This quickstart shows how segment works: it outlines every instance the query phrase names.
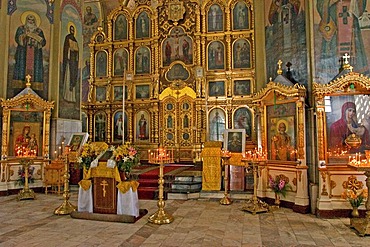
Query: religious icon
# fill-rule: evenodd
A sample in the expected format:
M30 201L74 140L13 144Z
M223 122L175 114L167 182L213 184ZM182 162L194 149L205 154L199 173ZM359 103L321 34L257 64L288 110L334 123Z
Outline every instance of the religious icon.
M251 63L250 58L251 57L250 52L251 54L250 43L245 39L240 39L236 41L233 46L233 64L234 68L249 68L251 67Z
M147 12L144 11L139 14L137 19L136 22L136 38L146 38L150 37L150 20Z
M225 138L224 141L224 146L225 150L235 153L245 153L245 130L243 129L234 129L232 130L225 130L224 133Z
M183 66L183 64L178 63L176 64L175 64L167 71L165 75L167 80L170 81L178 80L182 80L184 81L188 79L190 75L189 71Z
M211 110L209 114L209 141L223 141L224 139L224 132L226 125L226 117L225 113L222 109L216 108L212 110Z
M99 141L105 141L106 135L106 114L103 112L98 112L95 116L95 134L94 141L98 142Z
M117 76L123 76L124 71L126 71L128 67L129 56L127 50L123 48L119 48L121 49L117 49L114 53L114 75Z
M114 132L113 136L114 142L118 141L122 141L123 136L125 140L127 140L128 134L128 127L127 123L128 123L126 113L123 117L122 111L119 111L114 114L114 123L113 128Z
M246 5L243 1L240 1L234 6L233 11L233 29L236 30L244 30L249 29L249 10Z
M150 73L150 51L148 47L142 46L136 50L136 54L135 59L136 57L135 66L136 64L135 69L136 74L146 74Z
M114 101L122 101L123 99L123 87L121 86L114 86Z
M117 40L126 40L127 38L127 18L122 14L120 14L116 19L115 23L114 24L114 39Z
M96 66L96 76L99 77L107 76L107 53L104 51L98 51L96 54L96 58L95 62Z
M136 92L135 91L136 99L149 99L149 97L150 85L146 84L148 85L137 85L135 86Z
M219 5L218 4L214 4L209 7L208 14L207 13L208 19L207 27L208 32L214 32L223 31L224 28L223 25L224 18L223 13Z
M181 27L174 27L170 32L167 38L163 41L162 46L162 62L164 66L168 66L175 61L181 61L187 64L193 64L193 42L190 36L187 35Z
M240 107L242 108L238 108L234 113L233 118L233 125L234 129L244 129L246 133L246 138L247 140L251 140L252 124L252 116L251 112L248 108L244 107Z
M70 151L74 152L78 152L80 149L86 142L88 138L88 133L73 133L68 142L68 145L70 149Z
M251 90L250 88L251 84L251 80L235 80L234 83L234 89L233 91L235 96L243 96L250 95Z
M139 111L136 115L136 121L137 125L136 132L136 139L142 141L150 140L149 139L149 116L148 112L144 111Z
M96 87L96 101L105 101L106 97L106 88L104 87Z
M225 82L223 81L210 81L208 85L209 85L209 89L208 87L209 92L209 96L212 97L216 97L225 96Z
M295 121L296 107L295 103L286 103L284 104L280 104L269 106L268 105L266 114L267 116L267 140L269 159L275 160L286 161L295 161L297 157L296 150L296 136Z
M224 46L222 42L218 41L214 41L210 43L208 47L208 70L223 69L225 68L224 61Z
M336 96L329 98L330 100L331 111L326 113L327 130L328 138L328 151L333 155L336 153L346 152L351 153L356 153L360 152L362 153L370 147L370 116L364 109L365 107L361 104L361 100L354 100L360 96ZM353 137L358 139L360 143L358 146L349 145L348 138Z

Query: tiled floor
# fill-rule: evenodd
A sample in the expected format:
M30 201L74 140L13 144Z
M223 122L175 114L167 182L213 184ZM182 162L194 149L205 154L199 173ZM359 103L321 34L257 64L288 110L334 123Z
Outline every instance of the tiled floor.
M218 200L167 200L165 210L176 218L171 224L159 225L148 223L148 216L157 211L157 201L141 200L140 207L149 210L148 214L133 224L117 223L97 221L74 219L69 216L57 216L53 214L54 210L63 203L63 196L37 194L37 198L33 200L16 201L16 196L0 197L0 246L28 246L48 247L57 246L110 246L192 246L284 246L370 246L370 237L359 237L354 230L349 228L349 218L327 219L320 219L313 215L306 215L295 213L290 209L282 208L266 213L254 215L241 211L244 201L237 201L228 206L219 205ZM77 192L72 192L70 202L77 206Z

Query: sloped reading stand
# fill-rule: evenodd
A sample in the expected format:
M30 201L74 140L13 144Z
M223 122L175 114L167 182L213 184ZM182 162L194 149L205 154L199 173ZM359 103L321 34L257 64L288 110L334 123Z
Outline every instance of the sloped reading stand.
M32 176L33 182L32 187L42 187L44 177L43 172L45 165L49 163L50 121L51 115L51 111L54 106L54 102L45 101L32 90L30 80L31 78L28 74L26 86L23 90L14 97L6 100L0 98L0 104L3 113L2 130L1 162L3 171L1 181L6 181L8 189L19 189L19 184L13 183L19 179L18 171L22 168L25 172L32 171ZM24 187L22 191L32 191L28 186L28 181L24 181ZM33 199L20 193L18 199ZM30 162L23 162L26 160ZM24 164L28 164L26 167Z
M146 209L139 209L139 204L137 190L139 183L134 180L128 180L122 181L117 167L114 163L112 164L109 159L112 155L112 151L108 150L100 157L96 165L92 164L87 173L79 184L80 186L78 200L78 211L72 212L71 217L73 218L126 223L134 223L143 216L148 213Z

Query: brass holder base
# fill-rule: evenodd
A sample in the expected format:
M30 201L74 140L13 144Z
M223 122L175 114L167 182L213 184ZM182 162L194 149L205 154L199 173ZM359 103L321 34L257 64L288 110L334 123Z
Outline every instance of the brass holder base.
M258 213L263 213L268 212L269 205L266 203L262 201L257 199L257 201L256 203L253 199L249 199L242 208L242 209L240 210L245 211L252 213L254 215Z
M221 199L220 202L221 205L228 205L232 204L232 200L226 195L223 196L225 197Z
M258 164L259 162L250 161L246 160L241 160L246 163L246 167L247 169L250 163L251 163L253 171L253 178L254 184L253 191L253 195L252 199L249 199L242 208L243 209L240 210L249 212L254 215L258 213L263 213L268 212L269 208L268 204L258 199L257 194L257 172Z
M17 199L20 200L28 200L35 199L35 194L33 190L28 188L25 188L21 190L18 194Z
M367 218L351 218L350 221L351 228L353 228L357 231L359 236L363 236L362 237L366 235L370 235L370 218L366 217Z
M159 225L164 224L168 224L172 222L173 222L174 218L173 216L167 213L162 209L159 209L159 210L148 218L148 221L151 223L157 224Z
M164 182L163 173L163 168L164 164L162 161L159 165L159 167L160 173L159 171L158 187L159 191L158 200L157 204L158 208L157 212L153 214L148 218L148 222L160 225L163 224L168 224L172 222L173 222L174 218L173 216L169 214L164 211L165 204L164 195L164 185L163 187Z
M70 177L68 169L68 155L66 155L65 158L65 165L64 184L64 194L63 192L64 201L54 212L55 215L68 215L74 211L76 211L77 207L73 205L69 202L69 196L70 198L69 191L69 177Z
M72 205L69 201L64 201L56 210L55 208L54 214L59 215L68 215L70 214L77 209L76 206Z

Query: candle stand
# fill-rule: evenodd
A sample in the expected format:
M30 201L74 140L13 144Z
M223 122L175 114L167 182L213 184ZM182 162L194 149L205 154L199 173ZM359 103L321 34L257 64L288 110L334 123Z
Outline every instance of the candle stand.
M66 147L66 151L67 151L63 156L65 165L64 182L64 189L63 196L64 200L62 204L56 209L55 208L54 214L59 215L68 215L72 213L74 211L76 211L77 207L73 205L69 201L70 196L69 193L69 178L70 178L68 166L68 157L69 147Z
M174 221L174 217L170 214L165 212L164 207L165 207L164 192L164 180L163 169L165 164L169 164L174 162L173 159L173 149L172 152L163 148L159 148L154 152L148 151L149 159L149 163L155 164L159 165L159 171L158 188L159 192L157 205L159 209L147 219L150 223L159 224L157 225L168 224Z
M351 227L355 229L359 234L361 236L370 235L370 199L368 195L365 205L366 210L366 214L365 218L352 218L350 219L350 223ZM368 192L370 189L370 151L366 150L366 158L368 159L361 160L361 158L357 158L357 155L353 157L352 156L353 159L350 158L349 166L357 170L358 171L364 171L364 175L366 176L366 184Z
M228 180L229 166L229 161L231 157L231 153L227 151L222 151L221 160L222 158L222 165L224 168L224 197L220 200L220 204L223 205L230 205L232 202L228 194Z
M249 212L253 214L268 212L268 204L258 199L257 194L257 177L258 167L259 163L264 161L256 161L244 158L242 160L245 164L246 169L248 169L250 165L251 167L252 165L253 177L253 194L252 199L247 200L245 204L242 208L243 209L240 210Z
M23 158L19 161L22 166L25 172L25 177L24 187L18 194L17 199L20 200L28 200L35 199L35 194L33 190L29 188L29 170L28 170L31 164L32 166L33 162L33 158Z

